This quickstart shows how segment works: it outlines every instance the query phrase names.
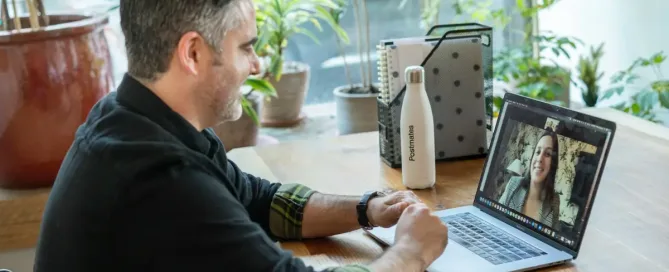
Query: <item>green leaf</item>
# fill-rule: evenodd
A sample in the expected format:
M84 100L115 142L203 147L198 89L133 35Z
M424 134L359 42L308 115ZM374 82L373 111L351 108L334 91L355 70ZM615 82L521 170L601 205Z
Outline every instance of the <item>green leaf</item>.
M660 80L651 83L651 87L654 91L659 92L665 91L669 90L669 80Z
M280 54L276 54L271 56L271 64L269 70L271 74L275 77L276 81L280 81L282 75L283 65L283 61L282 56L278 55Z
M324 30L322 28L322 27L319 22L316 18L310 18L310 20L315 27L320 31Z
M639 113L641 109L639 104L635 103L633 103L631 107L632 113L637 114Z
M657 53L652 57L652 62L655 64L661 64L666 58L662 51Z
M253 120L256 125L259 125L260 123L259 119L257 114L253 108L251 102L244 96L242 96L241 103L243 111Z
M560 51L563 52L564 55L568 58L570 58L570 55L564 48L560 47Z
M621 87L617 87L606 90L602 96L601 95L601 100L603 100L607 99L611 97L615 94L621 94L624 89L624 87L620 86Z
M669 109L669 90L666 90L658 93L658 99L660 103L661 106L667 109Z
M304 28L296 28L295 31L296 33L300 33L305 35L311 38L316 44L320 45L320 41L318 39L314 34L314 33Z
M263 94L268 96L277 97L277 93L275 89L272 84L268 81L263 79L249 77L249 78L246 79L245 84L246 85L252 88L253 91L256 91Z
M629 74L627 79L626 80L626 84L633 84L636 80L640 78L641 77L635 74Z
M475 11L471 14L471 16L472 18L477 21L485 21L490 12L489 10L480 9Z
M613 74L611 78L611 82L612 84L616 84L620 82L624 79L627 74L626 72L622 71L618 71Z
M653 109L654 107L658 102L658 95L656 92L650 91L643 91L639 93L638 93L636 97L636 100L641 108L641 109L648 110Z

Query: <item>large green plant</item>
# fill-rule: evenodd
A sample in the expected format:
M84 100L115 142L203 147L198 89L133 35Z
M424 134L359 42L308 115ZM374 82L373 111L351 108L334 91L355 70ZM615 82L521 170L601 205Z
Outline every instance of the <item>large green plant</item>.
M669 109L669 79L665 78L661 70L661 65L667 58L663 51L660 51L647 58L638 58L626 69L615 73L611 78L612 87L603 93L601 100L609 99L615 95L621 95L627 91L630 96L627 100L614 105L612 107L625 112L654 122L659 122L654 111L658 108L662 108ZM655 75L655 79L649 80L650 83L642 84L640 88L634 84L642 77L636 72L640 68L651 68Z
M571 81L570 72L567 68L560 66L554 59L561 57L571 58L570 49L575 49L581 42L578 38L556 36L549 32L530 37L535 43L509 48L501 51L493 58L494 68L493 74L496 79L510 84L519 94L561 105L561 101L557 100L569 86ZM496 97L495 102L496 106L500 105L501 97ZM534 48L538 48L538 55L536 52Z
M262 77L267 78L274 77L276 81L280 81L284 66L284 50L287 46L290 38L296 34L302 34L311 38L315 43L320 44L314 33L305 27L309 22L319 31L323 30L321 23L325 22L335 33L339 39L348 42L348 36L344 30L338 25L329 10L341 8L339 4L332 0L254 0L256 7L256 14L259 36L258 48L256 51L261 58L270 60Z
M559 104L559 98L571 82L570 73L568 69L557 64L555 59L560 57L571 58L570 51L583 42L573 37L561 37L549 32L539 32L537 15L540 11L551 7L556 4L559 0L515 0L515 9L499 8L493 8L493 0L448 0L456 14L452 21L473 21L493 25L498 31L506 28L513 19L520 18L524 27L519 31L510 31L520 35L523 41L520 45L507 47L495 53L493 60L493 75L496 80L501 81L514 88L514 91L523 95ZM439 8L444 0L422 0L421 26L425 29L439 23ZM501 105L502 97L495 97L494 101L497 106ZM407 0L402 0L400 7L405 4Z
M522 32L524 42L517 46L510 46L497 53L493 58L494 72L494 78L505 83L514 88L514 91L522 95L541 100L561 105L563 101L559 100L565 91L569 89L572 82L570 69L557 64L556 59L561 58L568 60L573 56L569 53L583 43L579 38L556 35L549 31L539 31L537 14L541 11L549 8L556 4L559 0L516 0L516 10L524 21L524 28ZM494 97L494 103L498 108L501 103L502 97Z

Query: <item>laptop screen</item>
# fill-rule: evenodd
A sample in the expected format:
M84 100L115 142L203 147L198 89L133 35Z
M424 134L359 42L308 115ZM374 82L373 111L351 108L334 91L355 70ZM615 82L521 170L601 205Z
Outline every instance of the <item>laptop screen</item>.
M506 100L500 114L486 167L480 185L476 201L480 204L488 207L542 235L575 250L579 247L587 217L586 212L591 206L591 198L596 186L597 176L601 174L600 169L605 157L604 153L611 138L610 130L537 107L531 107L512 100Z

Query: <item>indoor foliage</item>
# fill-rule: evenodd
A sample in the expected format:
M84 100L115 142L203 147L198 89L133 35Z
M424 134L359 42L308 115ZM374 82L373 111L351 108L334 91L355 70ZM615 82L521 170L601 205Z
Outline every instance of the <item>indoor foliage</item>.
M655 122L659 122L656 115L656 109L661 108L669 110L669 80L663 74L661 70L661 65L667 57L662 50L646 58L638 58L626 69L618 72L613 75L611 79L612 88L608 89L602 96L602 100L607 99L616 95L621 95L626 91L630 98L620 103L614 105L613 107L624 112ZM643 78L636 71L643 68L650 68L654 72L655 78L642 83L640 87L634 83Z

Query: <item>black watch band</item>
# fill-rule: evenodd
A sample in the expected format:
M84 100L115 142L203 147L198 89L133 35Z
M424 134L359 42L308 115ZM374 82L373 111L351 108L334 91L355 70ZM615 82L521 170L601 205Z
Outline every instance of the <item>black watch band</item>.
M356 206L358 218L358 222L363 229L368 230L373 228L374 227L370 222L368 217L367 216L368 203L370 199L377 196L381 195L383 194L377 191L371 191L373 192L368 192L363 195L360 201Z

